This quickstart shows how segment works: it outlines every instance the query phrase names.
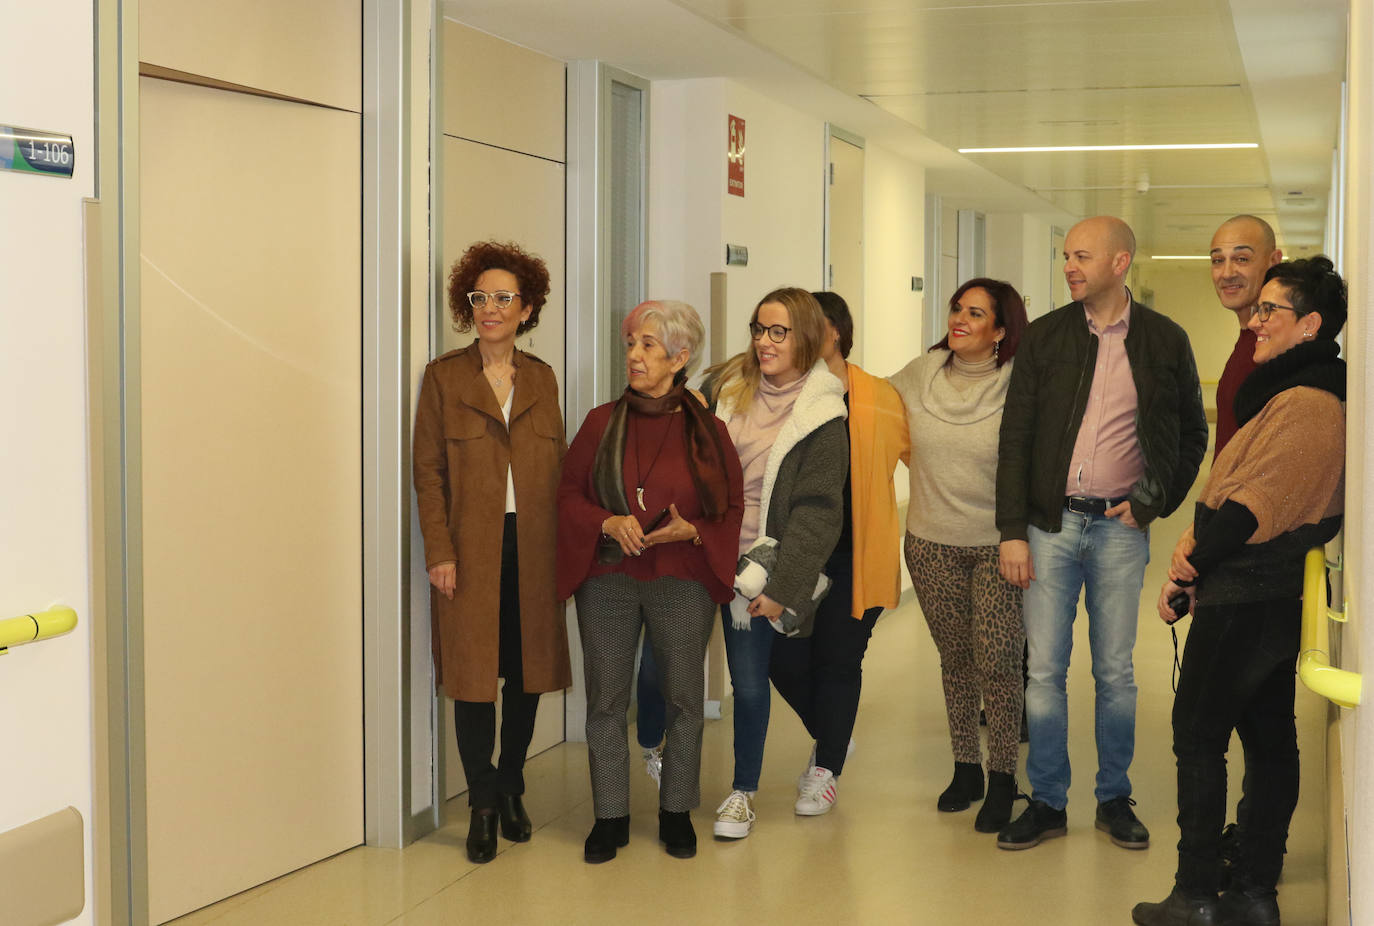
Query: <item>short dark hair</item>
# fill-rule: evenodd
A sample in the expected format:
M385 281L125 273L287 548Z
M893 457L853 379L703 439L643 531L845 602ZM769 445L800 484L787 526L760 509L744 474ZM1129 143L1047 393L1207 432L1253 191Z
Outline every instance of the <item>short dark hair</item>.
M1293 305L1302 314L1316 312L1320 314L1322 322L1316 336L1321 339L1334 340L1346 322L1348 310L1346 282L1335 272L1333 263L1322 254L1311 258L1282 262L1269 268L1265 276L1265 283L1275 279L1284 286Z
M950 298L947 311L952 312L964 294L974 288L984 289L993 300L995 326L1004 329L1004 335L994 356L999 367L1014 357L1025 329L1028 325L1024 302L1017 290L1007 282L988 278L974 278L961 285ZM950 349L947 334L929 350Z
M516 335L523 334L537 325L540 313L550 289L550 279L546 264L541 258L526 251L516 244L482 240L470 246L452 267L448 284L448 304L458 332L466 332L472 328L474 321L473 311L466 294L473 290L479 277L488 270L496 269L508 272L517 278L522 302L531 309L529 318L519 324Z
M810 293L820 305L825 316L839 335L839 348L842 357L847 359L852 349L854 326L852 316L845 300L836 293L828 291Z

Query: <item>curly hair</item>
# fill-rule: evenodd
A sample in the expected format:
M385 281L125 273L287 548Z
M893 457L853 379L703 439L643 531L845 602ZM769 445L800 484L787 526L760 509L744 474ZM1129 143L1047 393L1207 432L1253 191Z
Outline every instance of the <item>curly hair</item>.
M448 306L458 332L468 332L474 325L473 311L466 294L475 289L477 279L487 270L497 269L511 273L518 281L520 299L530 310L530 316L518 325L516 334L520 336L537 325L540 313L550 289L550 278L546 264L541 258L526 251L513 242L482 241L472 244L455 263L450 271L448 283Z
M1319 339L1334 340L1346 322L1348 309L1346 283L1335 270L1332 262L1324 254L1309 258L1279 263L1269 268L1264 278L1266 283L1276 280L1284 287L1293 306L1301 316L1315 311L1322 319L1317 335Z

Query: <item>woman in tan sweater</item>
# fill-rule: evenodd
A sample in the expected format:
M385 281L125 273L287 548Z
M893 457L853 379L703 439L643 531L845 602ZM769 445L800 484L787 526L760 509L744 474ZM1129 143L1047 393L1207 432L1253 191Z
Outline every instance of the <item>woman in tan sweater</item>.
M1294 710L1294 664L1298 654L1305 552L1332 539L1339 528L1343 505L1345 368L1335 339L1347 317L1345 285L1324 256L1271 267L1248 326L1256 332L1255 370L1241 385L1234 405L1240 429L1216 460L1197 507L1194 525L1195 547L1177 550L1157 606L1167 624L1190 612L1194 615L1184 654L1172 717L1178 771L1180 842L1175 888L1163 902L1136 904L1132 919L1143 926L1171 923L1279 924L1275 887L1281 871L1288 827L1298 798L1299 771ZM1240 822L1240 852L1230 887L1218 897L1221 875L1219 849L1226 802L1225 753L1234 729L1244 744L1247 801Z

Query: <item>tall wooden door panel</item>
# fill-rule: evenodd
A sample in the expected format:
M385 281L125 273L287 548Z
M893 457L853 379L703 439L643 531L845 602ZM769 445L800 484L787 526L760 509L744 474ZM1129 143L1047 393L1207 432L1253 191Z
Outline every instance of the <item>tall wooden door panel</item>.
M153 922L159 923L358 844L363 840L362 624L361 616L360 119L356 114L144 78L141 83L142 444L149 886Z

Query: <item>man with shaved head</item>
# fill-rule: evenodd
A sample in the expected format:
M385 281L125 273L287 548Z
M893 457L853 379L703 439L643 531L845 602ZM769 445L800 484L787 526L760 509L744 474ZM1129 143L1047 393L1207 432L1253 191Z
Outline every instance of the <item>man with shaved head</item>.
M1210 250L1211 274L1215 289L1223 307L1234 312L1239 323L1239 336L1217 387L1217 421L1214 460L1237 430L1234 402L1238 387L1256 366L1253 359L1256 336L1248 327L1250 314L1258 302L1266 271L1282 260L1282 252L1277 248L1273 228L1262 219L1251 215L1238 215L1223 223L1212 238Z
M1096 685L1095 729L1098 756L1096 825L1119 847L1138 849L1149 846L1149 831L1136 816L1128 772L1133 757L1136 697L1132 660L1151 521L1174 511L1187 495L1206 450L1208 432L1196 366L1187 336L1176 323L1133 299L1125 283L1135 250L1134 233L1120 218L1101 216L1078 222L1065 238L1064 271L1074 302L1031 323L1018 349L1002 419L997 477L996 519L1001 534L1000 567L1006 580L1024 589L1024 614L1029 658L1026 703L1030 742L1027 773L1032 789L1030 807L997 836L1000 849L1024 849L1066 832L1066 807L1070 776L1066 682L1080 593L1085 589L1093 672Z

